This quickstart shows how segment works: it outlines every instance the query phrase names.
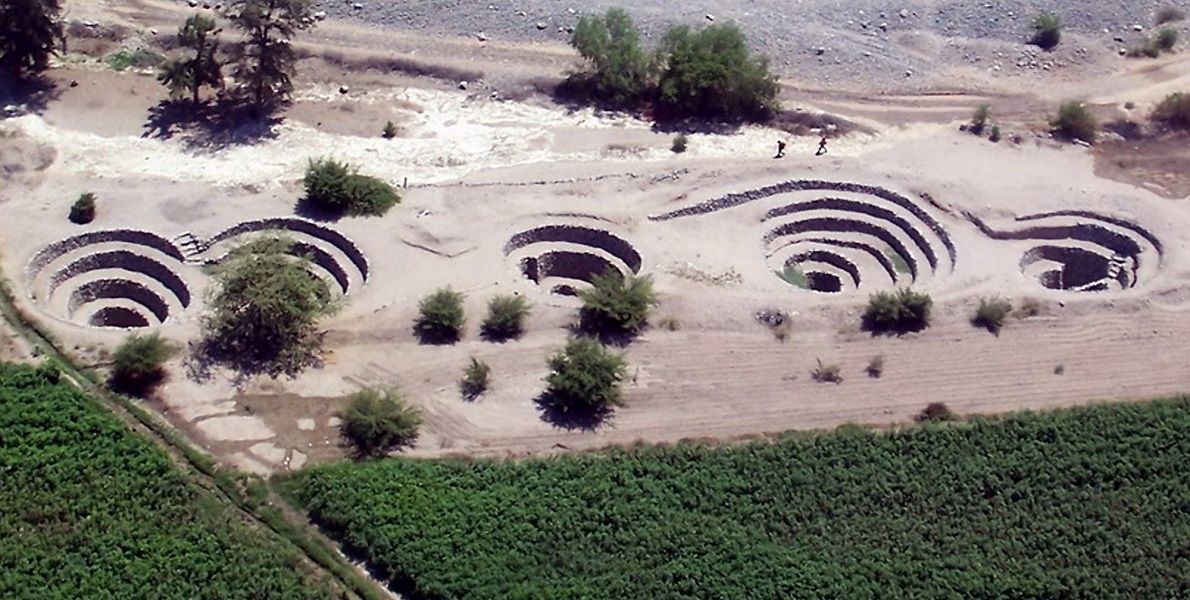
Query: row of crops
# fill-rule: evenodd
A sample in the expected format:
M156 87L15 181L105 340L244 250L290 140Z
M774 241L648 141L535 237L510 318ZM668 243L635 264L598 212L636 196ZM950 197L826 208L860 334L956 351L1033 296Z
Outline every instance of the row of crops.
M1169 599L1190 597L1190 397L1139 405L1108 405L874 434L855 428L764 443L715 448L683 445L515 462L394 460L318 467L278 481L319 521L411 598L600 598L997 599Z
M219 503L174 467L166 456L80 392L60 381L56 369L0 364L0 599L82 599L311 599L331 597L323 582L311 581L301 555L243 523L226 504Z

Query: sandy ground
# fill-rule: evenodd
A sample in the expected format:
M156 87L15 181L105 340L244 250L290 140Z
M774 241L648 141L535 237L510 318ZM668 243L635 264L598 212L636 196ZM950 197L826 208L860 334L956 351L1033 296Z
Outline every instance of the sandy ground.
M60 92L42 111L0 121L0 164L8 174L0 199L3 267L29 310L90 362L128 332L88 326L66 296L78 277L47 294L49 274L30 271L30 259L49 243L85 232L131 227L172 239L187 232L203 240L246 220L292 215L308 159L331 155L405 188L403 203L383 219L348 219L326 225L350 238L368 259L368 274L349 269L348 306L327 322L328 362L291 380L255 380L237 385L229 372L192 380L178 358L155 407L226 460L255 472L291 468L342 456L336 426L342 396L364 385L397 385L426 412L427 426L410 454L519 456L570 448L707 438L732 439L787 430L826 428L849 422L880 425L908 422L929 402L944 402L963 415L1182 393L1190 386L1190 298L1189 211L1176 181L1117 173L1114 181L1098 177L1095 153L1032 135L1029 111L1050 101L1050 95L1003 91L1006 134L1020 133L1023 142L993 144L957 130L982 94L875 98L809 93L796 100L872 126L876 132L832 139L828 156L814 157L815 141L753 126L728 135L692 134L686 154L670 152L671 137L633 119L492 98L490 93L373 72L345 73L313 61L304 62L294 105L267 136L229 144L162 129L149 116L164 94L151 76L110 72L79 59L50 73ZM514 234L557 223L607 232L631 244L661 296L654 320L671 319L677 330L655 326L625 349L631 375L626 387L628 406L594 431L562 429L545 421L533 402L544 388L545 359L564 344L577 303L525 278L519 261L570 245L547 242L505 252ZM925 333L877 338L858 330L867 292L887 287L868 265L858 289L830 294L797 289L775 276L772 208L829 197L886 207L925 234L915 286L936 300L934 324ZM1001 235L1024 227L1015 218L1056 211L1082 211L1037 221L1060 232L1089 223L1139 241L1134 286L1098 293L1048 289L1037 281L1043 261L1023 268L1021 258L1042 243L1037 234ZM1107 111L1129 100L1141 110L1187 80L1190 62L1179 57L1091 82L1059 82ZM952 261L923 218L865 192L787 192L705 214L662 220L649 218L715 198L792 180L819 180L879 187L907 199L942 230L956 252ZM466 293L469 322L465 339L452 346L419 345L410 330L418 299L444 285ZM183 346L197 336L208 278L196 265L179 262L171 267L190 292L189 303L171 297L164 323L153 328ZM497 293L521 293L535 305L526 336L498 345L478 339L486 299ZM968 324L980 296L1035 301L1040 314L1011 319L998 337ZM511 81L567 59L556 49L504 49L523 63L495 61ZM492 364L494 387L475 402L463 402L456 385L471 356ZM84 190L99 195L99 217L83 228L65 220L69 204ZM791 336L782 343L753 316L772 308L791 314ZM338 25L325 29L319 43L352 45L378 34ZM842 367L842 384L818 384L809 377L818 360ZM111 4L95 14L127 20L148 4ZM129 248L115 242L73 251L52 268L89 253ZM882 378L867 377L864 367L878 354L886 360ZM397 139L381 139L378 126L390 118L401 127ZM791 140L786 159L771 159L777 137ZM145 10L148 25L167 17ZM134 277L157 291L162 283ZM128 299L108 299L114 311Z

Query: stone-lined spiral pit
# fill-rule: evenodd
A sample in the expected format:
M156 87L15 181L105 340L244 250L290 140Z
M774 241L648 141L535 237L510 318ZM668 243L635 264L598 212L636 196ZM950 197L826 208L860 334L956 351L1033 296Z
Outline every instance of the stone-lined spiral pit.
M149 327L150 323L142 313L133 308L122 306L105 306L92 313L87 321L89 325L96 327L109 328L131 329Z
M181 275L185 254L172 242L152 232L121 229L90 232L49 244L30 259L25 272L34 300L38 306L57 317L82 325L93 327L132 329L159 325L188 308L191 302L191 289Z
M634 247L622 238L603 230L579 225L546 225L515 234L504 246L504 254L516 264L525 277L555 294L571 296L588 287L594 276L610 271L627 276L638 273L642 263L640 255Z
M770 209L762 218L768 229L763 238L769 266L788 283L814 292L835 293L874 288L883 288L918 283L953 268L953 247L946 232L928 215L909 210L903 205L880 195L854 198L820 197L797 201Z
M1151 232L1134 223L1113 217L1082 211L1070 210L1044 213L1017 218L1011 227L996 228L972 216L972 221L988 236L998 240L1012 241L1023 246L1019 267L1025 276L1050 289L1083 292L1118 291L1132 288L1157 273L1163 259L1163 245Z
M815 292L834 293L909 285L952 272L956 261L955 246L943 225L913 200L883 188L853 183L816 180L792 180L757 189L725 195L696 205L649 217L658 221L707 214L762 200L784 202L764 212L761 221L766 228L763 239L767 264L780 278L794 286Z
M234 247L249 240L252 235L268 235L285 236L294 241L288 253L309 260L311 273L325 280L332 289L342 294L347 294L366 283L370 270L367 258L354 242L335 230L304 219L292 218L272 218L241 223L217 234L208 241L203 255L205 262L212 264L221 262Z

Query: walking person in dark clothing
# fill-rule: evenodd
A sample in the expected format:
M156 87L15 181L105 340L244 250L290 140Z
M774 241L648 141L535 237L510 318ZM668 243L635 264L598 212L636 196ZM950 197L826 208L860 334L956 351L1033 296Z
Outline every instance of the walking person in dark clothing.
M777 152L774 158L782 158L785 154L786 143L782 140L778 140L777 145Z
M822 135L819 144L818 149L815 156L819 156L827 153L827 143L828 139L827 135Z

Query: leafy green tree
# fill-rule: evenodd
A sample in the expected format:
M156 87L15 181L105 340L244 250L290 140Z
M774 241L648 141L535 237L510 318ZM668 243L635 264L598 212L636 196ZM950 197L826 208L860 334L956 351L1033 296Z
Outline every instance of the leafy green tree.
M448 287L439 289L419 302L419 315L414 324L414 331L424 343L454 343L460 338L465 321L463 302L465 296L460 292L455 292Z
M646 326L650 310L657 304L651 276L625 276L613 269L602 274L592 278L592 287L580 292L579 296L583 303L580 313L583 329L596 332L633 335Z
M179 46L193 51L194 55L187 59L171 59L163 65L158 78L169 90L172 98L179 98L188 91L195 106L201 101L199 95L201 87L208 86L217 88L222 86L222 66L216 55L218 47L218 32L214 19L198 14L190 16L179 30L177 36Z
M289 41L300 31L306 29L314 22L309 0L236 0L230 18L235 26L244 32L247 39L245 51L236 69L236 76L248 89L252 105L258 111L265 111L287 100L292 92L292 79L297 57Z
M72 222L76 224L87 224L94 220L96 212L96 197L94 193L89 192L85 192L72 204L68 218Z
M550 357L547 364L550 370L546 380L548 387L541 403L549 410L557 415L600 415L623 404L621 385L626 376L627 367L623 355L611 351L594 339L583 337L570 338L564 350Z
M1032 23L1034 32L1031 43L1045 50L1051 50L1059 45L1061 38L1062 23L1060 18L1056 15L1050 13L1042 12L1035 16Z
M640 33L629 14L621 8L609 8L602 17L582 16L575 28L570 43L590 65L591 70L571 75L570 82L580 87L585 87L593 99L600 104L613 108L635 108L645 100L651 86L652 64L648 54L641 45Z
M65 41L62 25L60 0L0 0L0 70L6 71L8 75L17 78L43 71L48 67L49 60L57 47L64 45Z
M1054 134L1068 140L1080 140L1089 144L1094 144L1099 125L1097 119L1085 105L1078 101L1073 100L1064 102L1060 105L1058 113L1050 122Z
M359 456L381 456L395 449L412 444L416 439L423 419L420 410L409 405L396 388L365 388L351 396L347 407L342 414L341 433L355 449Z
M1155 108L1151 116L1152 120L1162 123L1170 128L1179 130L1190 131L1190 93L1176 92L1166 96Z
M726 121L762 121L771 118L779 108L777 97L779 89L777 77L770 72L767 57L751 55L744 35L735 24L715 24L696 31L688 26L676 26L669 29L661 45L660 52L665 66L660 78L658 110L664 117L678 119L692 117Z
M871 295L863 319L865 328L875 332L900 332L919 331L928 327L930 319L932 300L927 294L916 292L908 288L902 288L894 292L881 291Z
M488 314L481 325L481 330L484 337L494 341L502 341L520 336L524 328L524 321L530 311L530 306L523 296L515 295L499 295L490 299L488 305Z
M235 249L215 271L215 286L203 324L206 338L204 348L209 357L247 372L264 372L274 376L284 373L292 375L316 361L320 355L322 336L317 327L317 320L334 312L337 307L324 280L310 273L307 259L291 255L293 241L285 238L267 239L261 238Z
M125 340L114 353L112 367L109 379L109 385L113 390L135 396L145 396L151 393L157 385L164 381L166 375L164 364L175 352L175 348L158 334L144 336L134 335Z
M490 384L491 367L485 362L471 357L468 366L464 369L464 374L460 382L460 390L464 398L468 400L474 400L484 393L488 388Z
M382 216L400 201L400 196L391 185L374 177L359 174L349 164L326 158L315 161L311 160L303 179L306 195L304 200L317 209L338 216L344 215L361 216Z

